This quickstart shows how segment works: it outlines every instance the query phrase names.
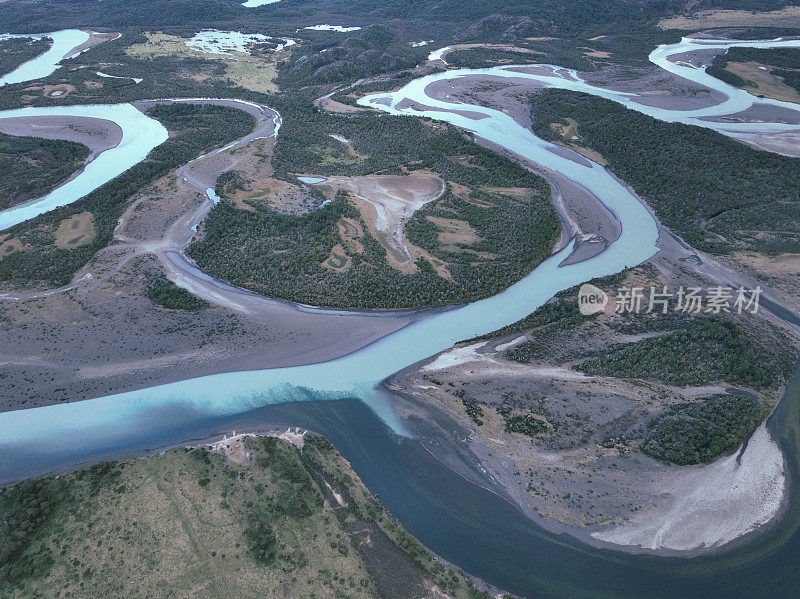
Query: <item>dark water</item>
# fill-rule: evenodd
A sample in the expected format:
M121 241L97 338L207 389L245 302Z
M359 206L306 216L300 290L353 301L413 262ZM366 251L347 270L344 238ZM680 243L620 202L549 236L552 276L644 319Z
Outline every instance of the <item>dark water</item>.
M345 456L368 487L397 519L428 548L467 572L515 594L528 597L617 597L621 598L800 597L800 541L797 493L793 493L787 516L775 527L742 547L717 556L686 559L636 556L590 548L564 535L551 534L537 526L503 498L469 482L433 458L419 441L396 436L366 405L356 400L310 401L270 406L228 419L203 419L188 408L144 414L135 438L113 436L77 443L73 450L63 445L17 447L0 458L0 483L131 451L142 451L234 429L251 430L266 422L307 427L327 436ZM769 422L770 430L786 451L791 488L797 489L797 446L800 434L800 370L799 366L784 399Z
M785 525L748 546L725 555L686 559L631 555L588 548L565 535L555 535L542 530L501 497L471 483L434 459L418 441L397 437L361 402L347 400L328 403L307 403L270 406L253 415L274 421L303 424L325 434L351 463L369 489L402 524L428 548L464 570L515 594L531 597L800 597L800 534ZM796 405L800 377L795 373L794 389Z

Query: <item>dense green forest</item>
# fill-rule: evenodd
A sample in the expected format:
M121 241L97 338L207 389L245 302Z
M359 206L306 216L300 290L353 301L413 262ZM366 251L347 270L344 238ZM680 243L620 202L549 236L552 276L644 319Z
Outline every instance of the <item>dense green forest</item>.
M439 562L402 529L367 490L331 444L323 438L306 436L301 450L275 437L238 439L248 459L244 462L204 448L179 448L146 458L96 464L56 476L32 479L0 490L0 597L133 597L147 599L164 595L164 588L176 596L194 596L201 587L207 597L420 597L432 582L454 599L488 598L461 574Z
M106 27L183 25L188 22L205 25L244 25L262 22L267 18L276 25L290 25L294 27L337 19L347 24L368 25L380 22L394 22L397 27L422 30L426 25L431 30L451 34L516 37L522 38L533 35L578 35L613 28L617 31L632 30L655 23L660 17L683 8L680 0L610 0L602 2L591 0L568 0L544 2L530 2L526 0L485 0L468 4L451 0L419 0L412 2L401 0L287 0L257 9L243 8L239 0L210 0L198 3L191 0L165 0L158 11L153 11L151 3L146 0L107 0L100 6L90 0L34 0L19 6L12 3L0 18L0 27L13 31L44 31L67 27L85 26Z
M361 77L412 67L424 61L427 49L410 47L409 42L431 39L443 44L454 42L511 42L550 52L547 62L578 68L593 68L576 43L564 54L560 49L561 42L537 38L585 39L606 34L608 38L594 42L622 55L636 55L638 61L646 59L645 45L653 46L644 39L654 35L660 42L675 35L655 28L658 19L685 10L682 0L565 0L542 2L523 0L484 0L467 4L453 0L321 0L288 0L254 9L242 7L240 0L163 0L155 12L149 0L106 0L99 4L92 0L31 0L23 3L6 3L0 17L0 30L23 32L56 30L68 27L102 27L127 30L126 36L147 29L195 31L202 28L210 28L290 35L307 40L301 49L293 48L291 60L284 61L280 75L281 86L288 87L356 80ZM361 26L361 30L346 33L306 31L302 27L322 23ZM720 4L730 4L732 0L720 0Z
M83 166L90 153L89 149L82 144L63 140L52 140L30 137L19 137L0 133L0 210L44 195L62 183Z
M518 51L479 47L452 51L448 53L446 57L448 65L461 68L486 68L499 65L510 64L528 64L544 62L549 63L550 61L545 54L537 54Z
M733 395L716 395L689 403L675 405L649 423L645 438L640 448L644 453L654 458L680 465L690 465L710 462L722 455L733 451L741 444L745 437L755 429L770 412L770 408L753 396Z
M145 160L78 201L42 215L8 229L6 233L21 240L23 248L0 259L0 280L23 284L40 281L52 285L65 285L77 270L81 268L97 250L107 245L119 218L131 198L149 184L204 152L239 138L253 129L255 122L252 116L238 109L209 105L182 104L158 105L151 108L149 114L163 123L174 134L169 140L154 149ZM92 212L96 236L91 242L73 249L61 249L53 245L55 228L64 219L84 211Z
M506 432L520 433L532 437L549 430L547 423L542 419L538 418L532 414L517 414L506 418L504 428Z
M283 88L289 88L343 81L352 81L372 75L412 68L424 61L430 49L423 47L412 47L402 39L402 32L384 25L375 25L347 37L333 46L327 37L309 45L302 51L302 60L285 61L280 64L278 83Z
M214 207L204 223L204 236L187 250L205 272L267 295L310 304L370 308L397 308L465 302L492 295L522 277L548 255L559 230L559 221L549 201L549 188L543 180L513 162L475 144L456 128L405 117L388 117L365 114L343 119L320 112L308 101L275 98L284 121L275 149L273 164L277 176L293 181L292 173L335 175L399 174L427 169L470 190L468 199L450 191L417 212L404 229L410 241L446 264L454 281L439 276L425 259L417 262L418 273L405 275L388 265L383 246L368 233L362 237L363 253L352 255L353 266L340 273L322 266L338 240L336 222L343 217L360 220L359 212L343 198L303 216L282 215L262 207L250 212L224 201ZM438 240L439 228L428 217L462 219L480 238L474 244L443 247ZM526 188L528 197L509 196L494 188ZM328 136L335 132L351 141L352 150Z
M598 59L587 60L581 47L590 38L605 34L605 38L592 40L593 48L614 53L614 61L643 63L654 44L675 41L680 32L665 32L654 26L661 18L685 11L683 0L565 0L542 2L523 0L484 0L467 4L451 0L331 0L287 0L254 9L242 7L240 0L163 0L155 12L150 0L106 0L99 4L93 0L30 0L23 3L7 1L0 16L0 31L48 31L70 27L101 27L123 30L127 38L150 28L188 35L202 28L289 35L305 40L303 45L291 50L291 58L282 61L279 80L284 88L346 81L414 66L424 61L426 48L409 46L409 42L432 39L441 44L456 42L512 42L548 54L542 61L573 68L593 69ZM330 23L361 26L361 30L345 33L303 30L303 26ZM783 0L758 3L717 0L712 7L745 6L766 10L786 4Z
M156 304L167 309L196 311L207 307L208 303L170 281L161 275L148 285L147 296Z
M791 374L795 359L778 347L766 347L750 337L736 324L715 318L696 318L682 327L662 335L612 347L573 367L588 374L653 380L677 386L690 386L720 383L739 385L757 390L778 388Z
M44 38L37 40L33 40L30 38L12 38L10 39L0 40L0 76L1 76L13 70L21 64L45 52L49 47L51 43L50 38Z
M800 252L800 221L797 216L800 205L800 160L754 149L711 130L680 124L662 122L607 100L580 93L560 90L547 90L532 99L532 115L535 133L543 138L562 141L549 125L571 116L578 124L579 143L598 151L608 162L611 170L646 200L663 223L697 248L714 253L725 253L740 249L749 249L774 254L784 252Z

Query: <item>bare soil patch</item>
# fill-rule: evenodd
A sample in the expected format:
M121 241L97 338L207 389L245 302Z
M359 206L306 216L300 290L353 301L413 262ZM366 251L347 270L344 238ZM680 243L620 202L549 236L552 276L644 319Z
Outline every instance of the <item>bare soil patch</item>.
M354 219L342 217L337 224L338 232L344 246L349 253L360 254L364 252L364 247L360 239L364 234L361 223Z
M480 238L471 226L467 222L462 220L428 216L427 219L436 225L440 230L438 234L438 239L441 245L445 247L448 251L458 251L458 246L465 245L471 245L479 241Z
M341 244L337 244L331 249L331 253L322 265L323 267L328 268L337 272L344 272L349 269L352 263L350 258L344 249Z
M531 194L531 190L529 188L521 187L499 188L500 187L490 187L484 189L491 193L515 198L520 200L529 198Z
M74 86L70 84L59 84L55 85L45 85L43 89L43 95L49 98L60 99L65 97L75 90Z
M392 264L399 265L413 262L412 255L404 241L403 226L420 207L437 198L445 191L444 183L433 173L404 176L392 175L378 175L358 177L329 177L314 185L338 191L343 190L349 193L372 235L384 246Z
M561 136L565 141L567 146L587 158L603 166L608 165L603 156L596 151L579 144L580 138L578 130L578 124L573 118L565 118L567 124L561 123L550 123L551 129Z
M317 106L323 110L328 112L342 114L349 114L368 112L370 109L353 106L335 101L330 98L322 98L317 102Z
M55 245L60 248L65 249L73 248L90 242L95 238L94 217L92 213L87 211L75 215L61 221L55 233Z
M307 212L319 203L319 199L309 192L305 186L269 177L260 178L256 172L254 178L252 171L244 171L245 176L250 176L250 189L237 191L231 198L240 208L253 210L252 204L265 206L280 212L290 214L302 214Z
M595 58L608 58L612 55L609 52L596 50L589 48L584 48L584 55L588 57Z
M494 205L490 202L472 197L468 188L462 185L449 181L448 180L448 185L450 185L452 193L457 196L474 205L485 208ZM498 188L491 188L487 191L497 192Z
M9 255L17 251L25 248L25 246L21 240L17 238L13 238L5 240L4 237L1 243L0 241L0 257L4 257Z
M103 119L69 116L37 116L35 117L14 117L0 120L0 132L18 136L28 136L49 139L58 139L77 142L87 146L91 151L93 156L107 149L117 146L122 138L122 131L117 124Z
M726 67L727 70L751 83L753 87L748 86L746 91L757 96L792 102L800 102L800 93L795 89L785 84L782 78L772 74L769 66L754 62L729 62Z
M566 125L562 123L550 123L550 128L567 140L570 140L578 137L577 132L577 122L573 119L568 117L566 119L567 123Z

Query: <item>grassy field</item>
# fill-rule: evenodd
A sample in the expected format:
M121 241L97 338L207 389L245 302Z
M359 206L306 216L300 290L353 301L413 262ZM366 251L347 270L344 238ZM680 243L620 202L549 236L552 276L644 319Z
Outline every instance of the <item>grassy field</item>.
M127 47L124 53L133 58L139 60L149 60L162 57L175 57L203 59L220 65L221 73L216 69L192 69L191 77L200 82L212 81L221 77L230 80L232 84L255 92L272 93L278 90L274 82L277 75L277 60L281 53L260 53L257 57L247 53L233 52L226 54L215 54L205 53L186 45L187 38L156 32L149 32L145 34L147 41Z
M369 493L328 441L306 437L302 450L274 437L237 437L215 450L181 448L144 459L99 464L64 475L33 480L0 490L0 595L4 597L306 597L389 597L436 596L437 589L453 598L485 597L461 576L435 560L398 526Z

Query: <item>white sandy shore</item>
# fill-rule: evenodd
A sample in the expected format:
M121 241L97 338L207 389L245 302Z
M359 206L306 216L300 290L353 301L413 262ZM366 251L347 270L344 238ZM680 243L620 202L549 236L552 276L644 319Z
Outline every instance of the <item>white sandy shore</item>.
M443 370L453 367L474 364L481 367L477 373L482 377L488 374L565 379L587 379L591 378L581 373L566 368L554 366L537 366L526 364L519 364L496 359L494 353L479 353L478 350L486 346L488 342L482 341L470 345L454 348L441 354L432 362L419 369L423 372L431 372ZM461 373L464 377L473 374L474 370L466 370ZM516 344L520 339L516 339L511 344Z
M249 8L256 8L258 7L276 3L281 0L248 0L240 4L244 7Z
M305 30L324 31L347 32L357 31L362 28L359 26L345 26L324 24L315 25L304 27Z
M683 474L671 479L667 488L653 489L659 493L666 493L670 496L661 506L637 514L625 524L608 530L592 533L593 538L615 544L653 549L689 550L722 545L765 524L778 513L784 493L785 485L784 460L780 450L763 423L754 433L739 461L736 454L722 458L707 466L687 469Z
M444 62L444 55L453 49L449 46L434 50L430 52L428 57L428 61L435 61L439 60Z

